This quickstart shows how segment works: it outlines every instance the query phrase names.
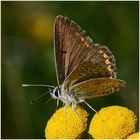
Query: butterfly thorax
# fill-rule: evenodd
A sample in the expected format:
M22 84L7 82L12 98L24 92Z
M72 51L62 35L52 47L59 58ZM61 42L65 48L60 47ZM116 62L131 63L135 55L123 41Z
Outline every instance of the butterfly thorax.
M82 100L79 98L78 98L72 94L70 93L69 92L66 88L65 89L63 85L59 87L58 86L54 88L53 92L51 92L52 99L53 98L59 100L61 100L64 104L68 105L69 104L77 105L76 104L81 102Z

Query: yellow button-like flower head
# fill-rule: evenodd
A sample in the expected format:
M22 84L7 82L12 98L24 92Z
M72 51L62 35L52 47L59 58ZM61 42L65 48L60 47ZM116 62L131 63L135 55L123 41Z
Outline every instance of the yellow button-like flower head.
M95 114L90 124L89 132L92 136L94 138L104 138L102 139L109 138L125 138L130 134L135 131L136 116L132 111L124 107L116 106L112 106L104 108L103 108L98 112Z
M140 137L140 132L136 132L138 133L134 133L127 137L129 138L126 139L140 139L139 135Z
M83 132L86 128L87 124L86 124L88 113L82 108L78 106L78 107L73 110L72 110L71 106L67 107L66 106L66 110L63 108L58 109L53 115L48 122L45 131L45 137L50 139L53 138L63 138L67 139L78 138L82 135Z

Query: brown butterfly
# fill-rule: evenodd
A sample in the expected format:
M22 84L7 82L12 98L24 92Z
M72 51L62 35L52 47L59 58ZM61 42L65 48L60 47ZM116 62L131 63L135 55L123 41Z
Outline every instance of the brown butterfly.
M94 44L91 38L87 36L84 30L74 22L68 18L60 15L56 17L54 25L54 31L55 41L54 41L56 61L56 72L57 76L58 86L54 88L51 92L52 97L56 99L60 100L66 105L71 104L73 108L79 103L84 102L91 108L94 110L85 100L95 97L107 95L112 93L122 87L124 87L125 83L123 80L116 79L116 66L114 57L111 52L108 48L99 44Z
M117 90L125 85L125 82L122 80L116 79L116 72L115 61L114 57L111 52L108 48L99 44L94 44L90 37L86 35L85 31L79 26L68 18L60 15L56 17L54 25L55 47L56 63L57 75L58 87L56 87L52 93L53 97L58 99L67 105L68 104L72 104L73 107L78 103L82 102L86 99L110 94Z

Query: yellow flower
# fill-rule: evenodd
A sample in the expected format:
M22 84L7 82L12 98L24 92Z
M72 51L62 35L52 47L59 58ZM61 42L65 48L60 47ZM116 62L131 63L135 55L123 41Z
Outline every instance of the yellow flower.
M47 139L56 138L63 138L67 139L68 138L70 139L75 138L79 138L82 134L84 130L85 130L87 125L86 123L88 115L88 113L82 108L78 106L73 111L71 107L72 106L68 106L65 111L64 108L62 108L58 109L53 115L48 122L45 131L45 136ZM76 113L77 111L77 115Z
M140 137L139 138L140 132L136 132L138 133L134 133L127 137L129 138L126 139L139 139Z
M90 124L89 132L92 136L94 138L113 138L125 138L130 134L135 131L136 117L136 116L133 111L130 110L124 107L116 106L111 106L109 107L103 108L98 112L95 114Z
M53 26L54 18L50 15L49 14L41 15L37 13L32 13L31 16L32 16L31 19L29 20L33 21L31 27L30 25L30 30L28 29L31 36L38 41L38 40L41 41L51 41L53 38ZM32 17L33 17L35 16L38 18L33 19Z

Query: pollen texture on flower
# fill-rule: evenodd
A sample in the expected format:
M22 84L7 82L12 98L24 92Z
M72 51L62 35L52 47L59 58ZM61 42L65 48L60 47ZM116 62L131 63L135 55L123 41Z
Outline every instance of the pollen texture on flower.
M140 138L139 135L140 137L140 132L136 132L138 133L134 133L127 137L129 138L126 139L139 139Z
M70 106L65 108L67 109L65 111L64 108L62 108L58 109L53 115L48 122L45 131L45 137L50 139L57 138L63 138L67 139L78 138L82 135L83 131L85 130L87 126L86 121L87 121L88 113L82 108L78 106L73 110Z
M137 122L136 116L133 111L132 111L125 107L115 106L111 106L109 107L103 108L98 112L95 114L90 124L89 132L92 136L94 138L104 138L102 139L109 138L107 139L116 138L125 138L130 134L133 132L135 132L135 128L136 120Z

